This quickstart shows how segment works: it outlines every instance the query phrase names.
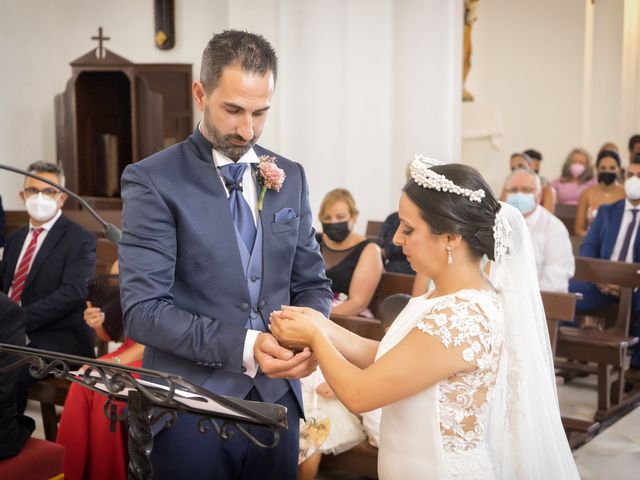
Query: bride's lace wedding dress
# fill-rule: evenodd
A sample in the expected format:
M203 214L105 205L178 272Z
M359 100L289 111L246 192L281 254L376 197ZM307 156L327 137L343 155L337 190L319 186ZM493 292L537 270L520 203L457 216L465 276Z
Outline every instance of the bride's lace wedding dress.
M431 299L426 296L413 298L398 317L380 344L376 360L400 342L415 328L428 335L438 338L446 348L463 347L462 359L478 368L468 373L456 374L417 394L383 408L378 468L380 479L476 479L487 480L497 478L488 450L484 433L489 404L496 380L503 339L503 312L500 297L491 291L463 290L456 293ZM430 363L429 351L414 360Z

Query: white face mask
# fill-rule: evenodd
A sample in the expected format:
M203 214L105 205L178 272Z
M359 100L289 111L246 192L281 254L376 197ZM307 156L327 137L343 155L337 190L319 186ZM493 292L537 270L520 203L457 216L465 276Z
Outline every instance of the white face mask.
M624 184L625 193L629 200L636 200L640 199L640 178L634 176L627 179Z
M58 205L55 199L46 196L39 192L37 195L33 195L27 198L25 204L28 213L32 219L38 222L45 222L51 219L58 212Z

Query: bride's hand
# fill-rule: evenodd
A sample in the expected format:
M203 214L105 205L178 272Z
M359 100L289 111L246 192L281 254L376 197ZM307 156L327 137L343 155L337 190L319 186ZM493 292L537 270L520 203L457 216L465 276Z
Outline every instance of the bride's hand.
M301 348L311 346L314 337L322 331L322 325L326 318L320 313L310 308L304 307L297 307L283 306L281 311L274 311L271 315L271 324L269 328L276 338L278 342L289 347Z

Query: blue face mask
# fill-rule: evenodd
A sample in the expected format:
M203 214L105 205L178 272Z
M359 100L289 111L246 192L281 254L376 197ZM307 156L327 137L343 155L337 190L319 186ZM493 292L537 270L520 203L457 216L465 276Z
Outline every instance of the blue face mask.
M531 212L536 206L535 194L531 193L530 194L518 192L519 193L509 193L507 197L507 203L515 207L519 210L524 214Z

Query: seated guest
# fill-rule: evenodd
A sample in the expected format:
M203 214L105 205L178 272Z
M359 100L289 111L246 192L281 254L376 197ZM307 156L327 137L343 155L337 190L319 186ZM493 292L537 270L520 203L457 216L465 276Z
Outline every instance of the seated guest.
M331 279L336 304L331 313L347 315L359 315L366 311L381 278L383 267L380 249L376 243L353 231L358 214L355 202L350 192L344 189L335 189L326 194L321 204L319 216L323 231L319 238L320 250L325 262L327 277Z
M581 193L578 204L575 226L575 234L582 236L586 235L589 226L595 217L600 206L616 202L625 198L624 188L619 181L621 170L620 156L615 151L609 150L603 150L598 155L596 163L596 167L598 183L587 188Z
M378 244L382 247L384 262L384 267L385 271L390 272L406 274L415 274L401 248L393 243L393 238L400 224L398 211L392 213L386 218L381 227L378 240ZM407 166L406 175L406 181L410 180L411 176L409 168Z
M538 175L540 175L540 171L541 165L543 159L542 155L538 150L532 149L527 149L522 153L527 156L531 161L530 169L534 171ZM544 177L540 176L541 181L543 185L546 185L547 181Z
M16 407L16 402L14 386L19 370L15 369L0 374L0 460L17 455L35 428L35 423L31 418L18 414ZM25 331L23 313L20 307L2 292L0 292L0 342L24 347L25 341ZM4 368L16 362L18 358L0 351L0 368Z
M605 142L603 144L598 151L599 153L606 150L611 151L613 151L619 154L620 153L619 148L617 144L613 142Z
M378 448L381 408L358 415L352 413L342 404L324 378L319 368L313 374L301 379L305 417L300 426L301 438L299 459L298 480L311 480L316 478L322 455L337 455L346 451L367 440L370 445Z
M583 190L597 183L594 177L593 168L590 155L586 150L579 148L574 148L568 155L563 165L562 170L561 177L555 180L551 184L556 193L557 203L565 205L577 205L579 197Z
M104 414L104 407L107 397L74 383L69 390L60 421L56 442L65 447L65 478L70 479L115 480L127 478L127 453L126 430L121 422L115 422L115 431L110 431L110 421ZM144 346L126 338L122 345L114 351L101 357L99 360L141 368ZM103 327L105 319L105 313L87 301L87 307L84 312L84 321L93 329L98 337L106 341L114 341ZM114 402L118 410L117 414L122 416L125 404L121 402ZM111 269L111 274L118 274L118 265L116 260Z
M540 290L548 291L567 292L569 280L574 275L575 265L569 233L564 225L558 218L539 206L539 198L541 194L541 186L539 177L530 171L518 170L511 174L506 183L507 202L520 210L524 216L531 235L534 250Z
M13 232L7 239L0 268L0 276L3 291L15 302L23 307L28 347L90 357L94 357L94 343L92 333L83 320L83 309L87 294L87 282L93 275L95 269L96 247L95 235L66 218L60 209L68 196L45 182L26 176L23 190L20 194L30 218L29 224ZM53 164L42 162L36 162L28 167L28 171L64 186L64 175L61 168ZM18 412L24 412L29 386L37 382L29 373L26 365L20 372L16 385Z
M514 152L510 157L510 169L512 172L519 169L530 170L532 169L533 165L532 159L526 153Z
M393 212L386 218L381 227L378 242L382 247L384 259L384 270L388 272L407 274L414 275L415 273L411 267L404 254L401 247L395 245L392 240L400 224L398 212Z
M640 134L635 134L630 137L628 144L629 156L629 164L634 163L635 159L640 153Z
M537 150L530 149L526 152L521 153L517 152L512 154L510 158L510 170L513 172L520 169L534 171L537 175L540 168L540 164L542 160L542 156ZM540 177L542 184L542 194L541 192L539 203L550 212L554 211L556 202L555 193L552 187L548 184L547 180ZM500 197L500 201L506 201L506 192L504 188ZM528 154L532 153L533 157Z
M580 249L580 256L632 263L640 263L640 238L637 234L639 221L638 214L640 210L640 162L634 162L629 166L624 184L626 198L615 203L601 206L595 219L590 228ZM577 301L576 310L577 314L585 314L610 304L619 302L620 286L608 284L595 284L588 282L572 280L570 286L570 292L582 293L583 298ZM640 291L635 290L632 300L632 317L631 334L636 335L640 334ZM636 346L631 361L631 367L636 369L640 368L640 349Z

